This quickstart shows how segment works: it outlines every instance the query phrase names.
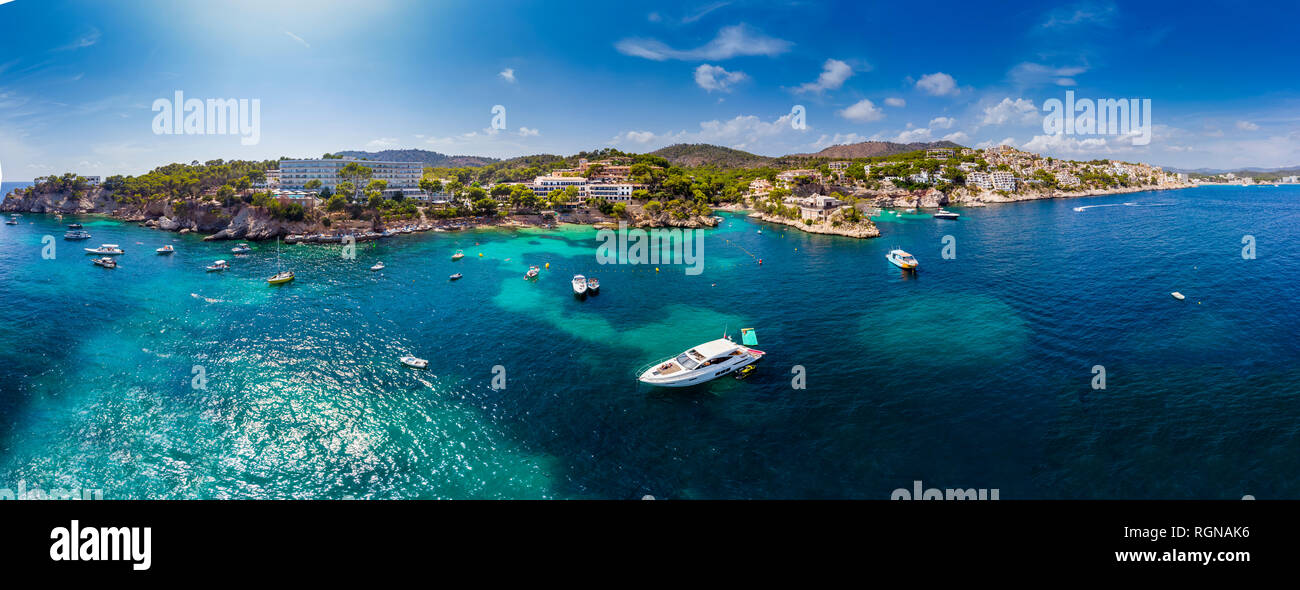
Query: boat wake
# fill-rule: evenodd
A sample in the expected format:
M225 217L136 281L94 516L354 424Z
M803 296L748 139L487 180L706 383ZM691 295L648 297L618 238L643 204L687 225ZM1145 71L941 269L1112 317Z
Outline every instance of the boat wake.
M205 297L202 296L196 293L191 293L192 298L201 299L209 303L219 303L224 302L223 300Z
M1082 206L1073 208L1073 211L1080 212L1090 208L1122 206L1135 207L1155 207L1172 206L1172 203L1142 203L1127 202L1123 203L1118 203Z

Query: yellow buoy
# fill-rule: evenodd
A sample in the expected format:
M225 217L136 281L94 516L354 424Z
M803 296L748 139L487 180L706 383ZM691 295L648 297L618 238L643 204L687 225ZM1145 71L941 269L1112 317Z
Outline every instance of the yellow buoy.
M657 267L656 266L655 270L658 274L659 271L659 268Z

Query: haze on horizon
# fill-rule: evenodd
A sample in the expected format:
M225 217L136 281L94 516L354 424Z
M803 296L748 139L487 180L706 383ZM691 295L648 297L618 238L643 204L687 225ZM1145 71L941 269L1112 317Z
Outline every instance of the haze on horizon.
M1214 4L1215 19L1185 3L1159 2L1133 6L1098 0L1049 5L1022 1L998 6L943 1L925 6L836 2L814 4L750 1L519 4L507 6L380 0L361 5L340 0L205 3L18 0L0 4L0 164L12 180L72 171L83 174L138 174L171 161L313 157L336 150L428 149L448 154L502 157L541 153L568 154L607 146L641 153L675 143L712 143L768 156L817 151L830 145L871 140L903 142L948 140L974 147L1005 143L1036 152L1072 159L1113 158L1186 169L1300 166L1300 89L1288 66L1300 52L1290 40L1300 7ZM1137 147L1121 136L1045 135L1042 104L1071 90L1080 98L1151 98L1154 122L1151 144ZM257 99L261 108L259 142L245 146L233 135L155 135L152 104L179 91L192 98ZM806 129L789 124L793 105L806 107ZM506 107L505 128L492 128L493 105Z

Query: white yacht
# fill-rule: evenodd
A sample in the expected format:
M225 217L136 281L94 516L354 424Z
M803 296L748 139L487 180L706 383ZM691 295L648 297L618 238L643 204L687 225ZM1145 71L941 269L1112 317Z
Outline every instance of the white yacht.
M732 373L761 359L766 354L761 351L736 344L726 337L696 346L672 358L656 363L638 375L638 380L647 384L666 387L683 387L704 383L725 375Z
M584 295L588 289L588 285L586 279L583 275L575 275L572 280L572 287L575 295Z
M206 269L208 272L228 270L230 267L227 261L223 260L217 260L212 264L207 266Z
M378 262L369 269L373 271L383 270L385 267L384 263L382 261Z
M120 255L125 253L117 244L103 244L97 248L85 248L86 253L108 255Z
M168 244L156 249L157 254L171 254L175 251L172 245Z
M240 243L235 246L231 251L235 254L243 254L251 252L251 248L248 244L244 243Z

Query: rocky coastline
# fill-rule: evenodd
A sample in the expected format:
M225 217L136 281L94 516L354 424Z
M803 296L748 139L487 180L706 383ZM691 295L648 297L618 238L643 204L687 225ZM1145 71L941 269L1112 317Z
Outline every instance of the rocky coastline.
M862 239L879 237L881 234L877 226L868 219L858 223L842 222L838 226L828 222L821 222L813 224L808 224L799 219L791 219L754 211L748 217L771 223L789 226L810 233L833 235Z

